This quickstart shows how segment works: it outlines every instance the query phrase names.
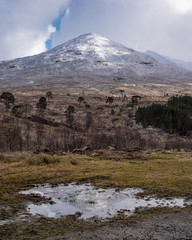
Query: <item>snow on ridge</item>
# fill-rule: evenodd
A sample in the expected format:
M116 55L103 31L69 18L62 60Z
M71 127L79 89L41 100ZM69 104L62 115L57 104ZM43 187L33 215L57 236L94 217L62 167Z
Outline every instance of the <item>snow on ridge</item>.
M192 71L192 62L186 62L181 60L175 59L169 57L163 56L155 52L149 50L148 49L145 53L149 55L155 59L159 62L163 64L167 64L176 66L184 69L190 71Z
M114 64L119 65L124 64L148 62L147 63L155 64L156 61L151 57L144 54L136 51L118 43L112 41L100 35L93 33L89 33L91 34L86 34L82 35L59 46L49 51L49 53L59 54L63 56L62 61L65 61L65 58L72 60L82 59L86 59L89 61L99 61L108 62L108 64Z
M56 74L57 76L65 74L72 74L80 72L87 72L103 76L129 76L142 76L150 74L157 74L163 76L180 76L186 72L174 64L169 64L161 62L160 60L149 54L138 52L123 45L110 40L100 35L93 33L88 33L71 40L56 47L46 52L34 56L17 59L0 64L0 71L2 71L6 74L13 75L18 72L21 74L25 71L34 72L34 74L41 74L46 77L50 74Z
M63 53L67 54L68 56L73 55L77 55L73 57L76 58L80 58L85 57L89 58L93 60L108 61L108 59L112 56L128 55L130 53L126 47L118 45L117 47L117 44L102 36L97 34L91 33L93 34L88 34L82 35L75 39L69 41L61 45ZM58 46L56 50L61 51L61 47L60 49ZM54 51L54 48L53 50L50 51Z
M176 66L176 64L168 58L161 55L155 52L148 50L144 53L152 57L160 63L164 64L168 64Z

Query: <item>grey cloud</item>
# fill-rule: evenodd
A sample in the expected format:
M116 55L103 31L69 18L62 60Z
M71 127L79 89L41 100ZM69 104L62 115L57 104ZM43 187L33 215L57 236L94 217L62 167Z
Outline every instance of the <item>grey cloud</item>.
M192 12L184 13L175 12L175 8L169 4L167 0L117 0L72 0L70 4L70 14L68 17L64 17L62 23L60 31L54 34L53 40L53 44L57 45L87 32L95 32L105 36L113 40L140 51L145 51L149 49L171 57L179 58L192 61L191 47L192 33L191 21L192 19Z
M191 45L192 39L192 11L182 13L176 10L173 4L181 0L87 0L0 0L0 60L30 55L46 50L45 45L46 41L54 30L51 26L52 21L65 9L68 7L68 14L64 16L62 20L61 29L53 34L53 46L57 45L85 33L94 32L105 36L112 40L119 42L131 48L141 51L145 51L149 49L168 56L192 61ZM172 7L169 3L172 2Z
M0 60L14 58L28 55L32 55L46 50L45 43L54 29L51 26L51 22L57 17L59 13L67 4L69 0L31 0L33 1L25 0L1 0L0 3Z

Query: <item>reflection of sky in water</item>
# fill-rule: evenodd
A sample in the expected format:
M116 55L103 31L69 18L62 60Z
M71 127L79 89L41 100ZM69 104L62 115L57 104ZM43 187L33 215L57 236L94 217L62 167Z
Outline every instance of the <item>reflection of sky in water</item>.
M127 215L133 214L136 208L143 207L173 207L177 206L180 207L184 207L185 202L184 199L179 198L175 198L170 200L162 199L149 198L140 199L136 198L136 194L143 191L140 189L136 189L128 188L118 191L114 189L102 189L93 187L89 184L77 185L73 183L66 186L62 185L52 188L48 185L43 186L39 186L33 189L26 191L20 192L23 194L29 194L34 193L39 194L48 198L51 197L55 204L46 204L38 205L32 204L28 205L28 209L30 213L34 215L37 214L43 215L47 217L56 218L60 217L62 215L67 215L74 214L77 212L81 212L82 214L81 218L86 219L93 217L105 218L116 215L118 211L125 210Z

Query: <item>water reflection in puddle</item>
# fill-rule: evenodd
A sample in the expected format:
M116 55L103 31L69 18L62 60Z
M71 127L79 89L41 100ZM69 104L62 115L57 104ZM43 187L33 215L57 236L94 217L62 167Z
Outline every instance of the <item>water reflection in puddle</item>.
M60 185L53 188L48 185L40 186L30 190L19 192L25 194L39 194L47 198L51 198L54 202L54 204L44 204L40 205L30 204L28 206L28 211L34 215L39 214L48 217L54 218L58 218L61 216L72 215L80 211L82 214L80 218L85 219L94 217L103 218L111 217L117 214L118 212L123 210L126 215L130 215L133 214L136 208L153 207L173 207L177 206L180 207L184 207L185 203L184 199L179 198L175 198L170 200L162 199L149 198L139 199L135 195L143 190L137 189L128 188L118 191L115 189L106 189L96 188L89 184L75 185L77 184L73 183L66 186L64 185Z

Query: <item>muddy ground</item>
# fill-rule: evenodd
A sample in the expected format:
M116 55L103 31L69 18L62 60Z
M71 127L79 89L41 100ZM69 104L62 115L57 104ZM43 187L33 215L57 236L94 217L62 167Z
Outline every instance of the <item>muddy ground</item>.
M192 240L192 210L184 210L184 211L176 213L160 215L161 216L155 216L143 221L129 222L120 223L109 225L104 226L90 231L80 231L70 234L63 236L57 236L50 238L46 238L46 240L91 240L89 239L96 240L118 240L116 239L128 240L177 240L175 239L182 240Z

